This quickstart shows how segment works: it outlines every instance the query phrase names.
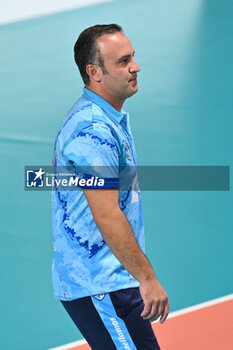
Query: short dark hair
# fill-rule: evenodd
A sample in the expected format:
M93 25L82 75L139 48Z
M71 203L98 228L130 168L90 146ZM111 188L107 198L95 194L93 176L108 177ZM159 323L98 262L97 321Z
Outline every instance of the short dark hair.
M106 25L96 25L88 28L81 32L74 46L74 58L79 70L85 85L90 85L90 79L86 71L87 64L95 64L100 66L104 74L108 74L104 66L104 62L97 44L97 39L105 34L113 34L117 32L123 32L122 28L116 24L110 24Z

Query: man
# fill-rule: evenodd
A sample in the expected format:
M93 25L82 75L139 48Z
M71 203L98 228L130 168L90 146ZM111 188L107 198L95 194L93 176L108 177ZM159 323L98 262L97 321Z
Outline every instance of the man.
M75 59L85 84L84 93L71 110L60 130L55 143L54 166L93 167L89 176L101 173L100 166L107 167L105 179L109 189L87 189L72 191L61 191L57 190L53 192L53 222L54 244L53 280L55 295L61 302L93 350L131 349L147 350L160 349L150 323L159 318L162 324L166 319L169 311L168 296L158 281L148 260L144 254L144 232L140 193L138 189L136 175L130 189L117 189L118 172L119 166L135 168L137 164L136 153L129 125L129 116L122 108L125 100L137 92L137 74L140 70L134 58L135 51L128 38L124 35L120 26L113 24L111 25L98 25L88 28L81 33L74 47Z

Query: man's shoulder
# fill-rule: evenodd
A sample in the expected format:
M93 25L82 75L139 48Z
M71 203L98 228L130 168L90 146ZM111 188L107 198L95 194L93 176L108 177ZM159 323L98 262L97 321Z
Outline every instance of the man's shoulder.
M91 101L87 100L82 97L80 97L72 107L69 111L63 124L67 125L72 119L76 120L78 117L80 120L85 119L90 119L90 117L92 114L92 105Z
M66 118L61 126L57 136L57 142L59 139L59 144L62 148L67 146L74 139L83 137L87 138L89 137L103 139L109 139L117 141L116 133L114 129L114 125L101 108L96 104L91 101L84 98L80 97L70 110Z
M87 130L91 131L94 133L99 133L111 135L112 137L116 137L117 128L115 124L108 116L104 110L98 105L92 101L88 100L84 98L80 98L71 110L69 114L70 120L73 116L74 121L74 125L76 125L78 131Z
M111 121L106 114L101 108L101 107L86 98L80 97L78 100L69 111L60 129L76 127L80 128L86 128L87 125L92 126L94 130L99 129L107 130L112 128L113 126Z

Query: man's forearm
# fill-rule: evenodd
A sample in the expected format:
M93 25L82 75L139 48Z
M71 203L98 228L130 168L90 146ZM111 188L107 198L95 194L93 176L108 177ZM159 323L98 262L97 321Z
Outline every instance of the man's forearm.
M115 256L126 269L132 275L140 282L139 290L144 303L144 308L141 314L142 317L152 322L161 316L160 321L161 323L165 321L169 311L168 297L155 275L149 261L141 250L139 246L129 223L126 217L119 207L118 200L118 191L114 190L94 190L90 189L84 191L86 197L96 223L100 230L105 241Z
M101 232L104 239L113 253L121 263L128 271L132 275L140 282L144 281L151 278L155 278L155 275L149 261L140 248L135 237L131 227L126 217L123 212L119 209L112 210L111 214L106 217L96 220L96 223Z

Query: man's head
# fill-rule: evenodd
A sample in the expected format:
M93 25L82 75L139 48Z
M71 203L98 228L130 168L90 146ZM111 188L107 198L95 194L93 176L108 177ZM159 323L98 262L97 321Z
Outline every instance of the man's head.
M94 64L100 66L105 73L104 64L97 41L100 37L106 34L113 34L117 32L122 32L122 28L116 24L111 24L109 25L96 25L88 28L83 31L79 36L75 44L74 49L74 57L85 85L90 85L90 80L89 76L86 71L87 64Z
M101 95L108 100L124 100L137 92L137 74L140 70L134 59L134 50L128 38L124 35L120 26L116 24L111 24L109 25L98 25L85 29L80 35L74 46L75 60L79 68L81 75L86 86Z

